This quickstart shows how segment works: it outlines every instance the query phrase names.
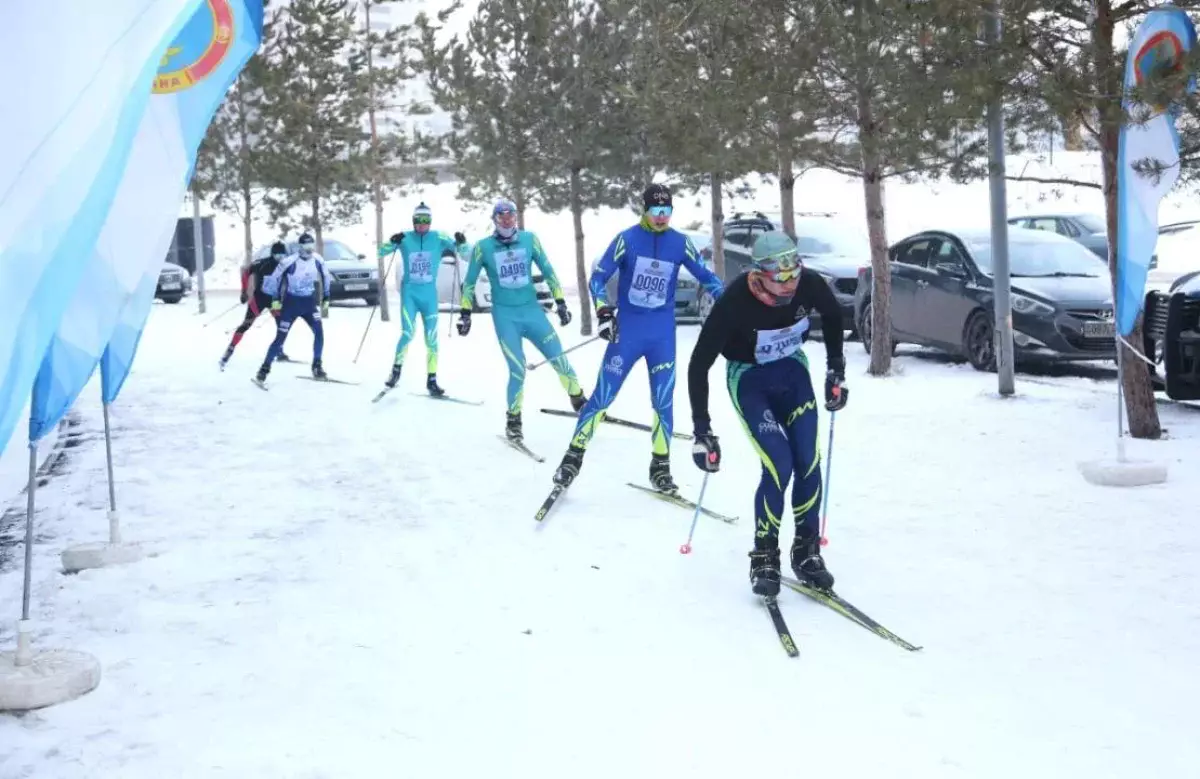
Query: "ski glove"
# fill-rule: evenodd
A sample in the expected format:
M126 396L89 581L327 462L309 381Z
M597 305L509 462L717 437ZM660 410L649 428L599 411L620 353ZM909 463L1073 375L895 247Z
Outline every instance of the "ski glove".
M831 369L826 372L825 387L825 408L832 412L840 410L845 407L848 399L848 389L845 385L845 379L843 370Z
M321 303L321 318L327 318L329 314L329 304L328 300Z
M611 307L606 305L602 305L597 309L598 327L598 336L603 339L611 343L616 341L617 335L617 323L615 318L616 310Z
M398 247L403 239L405 234L402 232L392 235L389 240L393 247Z
M701 432L697 431L694 436L694 442L692 450L693 461L700 470L707 472L717 472L720 466L721 454L717 436L709 432Z
M560 298L556 300L556 311L560 321L560 325L564 327L570 324L572 320L572 316L567 307L566 301Z
M458 332L461 336L467 336L471 327L471 311L465 308L460 310L459 320L456 327Z
M456 232L454 235L454 239L457 244L461 245L466 243L466 238L463 232Z
M281 310L282 306L281 302L278 300L274 300L271 304L270 308L272 313L277 316Z

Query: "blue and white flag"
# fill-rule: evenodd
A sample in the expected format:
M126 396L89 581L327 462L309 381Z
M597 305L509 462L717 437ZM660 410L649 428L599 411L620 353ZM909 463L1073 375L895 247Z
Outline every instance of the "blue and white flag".
M1117 206L1118 210L1116 291L1116 330L1121 337L1129 337L1143 308L1147 277L1158 236L1158 213L1162 199L1179 178L1179 136L1176 126L1179 109L1177 105L1147 105L1128 96L1131 90L1148 82L1154 75L1183 69L1189 52L1196 43L1195 29L1188 15L1178 8L1168 6L1155 9L1146 15L1129 46L1124 79L1126 98L1123 106L1132 116L1149 115L1146 121L1127 124L1121 130L1119 142ZM1147 175L1136 170L1134 166L1143 161L1151 161L1161 168L1160 175Z
M157 59L198 7L201 0L108 0L82 3L77 0L42 0L5 3L0 33L0 101L5 119L0 125L0 448L4 448L27 401L45 352L80 281L126 165L136 131L150 99L142 85L153 82Z
M119 275L126 296L107 320L96 350L101 367L103 401L108 404L116 398L130 369L155 293L158 277L168 251L201 142L228 89L262 42L263 0L207 0L165 52L154 85L154 94L138 135L130 165L101 238L100 251L111 258L110 266L122 265Z

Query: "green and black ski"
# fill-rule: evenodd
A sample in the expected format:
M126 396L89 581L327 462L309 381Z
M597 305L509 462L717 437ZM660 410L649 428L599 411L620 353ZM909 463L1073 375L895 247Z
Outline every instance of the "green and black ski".
M780 581L790 588L827 607L867 630L909 651L919 651L922 647L913 644L898 636L834 592L815 589L791 577L783 576Z
M767 609L782 646L790 658L799 656L799 651L784 620L776 598L772 596L763 596L762 601Z
M687 499L676 493L665 493L655 489L634 483L628 481L629 486L651 495L665 502L694 511L697 507L696 503ZM700 510L702 514L729 524L733 524L738 521L738 517L723 514L701 506Z
M606 414L603 420L604 422L652 433L652 426L612 416ZM556 409L542 408L540 411L547 414L572 418L577 418L579 413L572 411L567 411ZM681 440L692 440L692 436L683 433L673 432L672 437Z

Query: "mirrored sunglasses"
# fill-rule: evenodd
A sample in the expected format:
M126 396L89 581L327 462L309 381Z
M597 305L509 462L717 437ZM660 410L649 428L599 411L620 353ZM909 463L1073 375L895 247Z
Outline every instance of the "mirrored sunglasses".
M672 206L653 206L648 209L649 214L654 217L668 217L672 215L673 210Z
M769 275L773 281L783 283L798 277L802 271L802 263L797 253L788 252L767 258L759 263L759 268Z
M431 216L420 215L413 217L413 223L417 225L426 225L431 224Z

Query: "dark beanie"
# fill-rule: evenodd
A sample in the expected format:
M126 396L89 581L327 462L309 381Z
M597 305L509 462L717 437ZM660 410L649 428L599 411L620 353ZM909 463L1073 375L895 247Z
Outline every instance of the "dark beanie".
M659 206L672 206L672 197L670 189L665 184L655 183L647 187L643 194L643 198L644 210L648 210L652 207Z

